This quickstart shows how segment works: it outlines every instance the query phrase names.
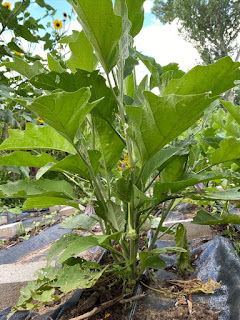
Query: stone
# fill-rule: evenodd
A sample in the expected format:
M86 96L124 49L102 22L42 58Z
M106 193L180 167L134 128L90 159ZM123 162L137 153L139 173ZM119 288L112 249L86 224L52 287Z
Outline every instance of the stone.
M7 222L7 217L5 216L0 216L0 225L6 224Z
M19 234L22 234L23 228L22 222L15 222L17 223L13 223L5 225L0 226L0 237L8 237L10 238L15 236Z

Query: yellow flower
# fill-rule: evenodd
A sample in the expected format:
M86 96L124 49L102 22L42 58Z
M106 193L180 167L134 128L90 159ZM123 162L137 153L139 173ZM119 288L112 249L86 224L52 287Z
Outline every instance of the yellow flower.
M108 318L110 315L110 313L107 313L104 317L104 319Z
M8 129L11 129L11 126L9 124Z
M23 54L15 50L12 51L17 55L21 56Z
M200 123L204 122L202 120L198 120L198 123L202 124Z
M39 117L36 119L41 123L45 122Z
M62 21L61 21L57 19L55 21L54 19L53 25L54 23L54 28L57 30L62 29Z
M9 2L5 2L4 1L3 6L7 7L8 10L10 10L11 4Z

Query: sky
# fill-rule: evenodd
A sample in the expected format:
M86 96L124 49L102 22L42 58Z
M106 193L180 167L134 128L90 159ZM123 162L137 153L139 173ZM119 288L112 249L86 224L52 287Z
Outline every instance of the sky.
M191 44L183 40L183 38L179 35L177 23L175 21L171 24L162 25L151 12L151 9L153 5L153 0L146 0L144 4L145 15L144 24L142 29L135 39L135 45L139 51L146 55L154 57L157 62L161 65L165 65L172 62L177 62L182 70L187 71L201 61L197 51L193 47ZM57 19L62 20L63 16L63 12L65 12L72 15L72 22L69 24L66 20L66 27L70 35L72 30L78 30L82 29L72 13L71 5L65 0L45 0L45 2L49 4L57 10L55 17ZM41 10L37 4L33 2L29 10L36 19L45 14L45 10ZM145 74L144 66L137 67L140 74ZM47 17L45 21L53 22L51 17ZM15 0L10 0L10 4L14 4ZM38 50L42 50L39 47Z

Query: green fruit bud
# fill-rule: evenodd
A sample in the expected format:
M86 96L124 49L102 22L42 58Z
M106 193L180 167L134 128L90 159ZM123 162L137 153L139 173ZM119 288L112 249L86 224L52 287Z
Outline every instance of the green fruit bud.
M131 241L132 240L136 240L138 237L136 230L132 229L130 231L129 229L128 235Z

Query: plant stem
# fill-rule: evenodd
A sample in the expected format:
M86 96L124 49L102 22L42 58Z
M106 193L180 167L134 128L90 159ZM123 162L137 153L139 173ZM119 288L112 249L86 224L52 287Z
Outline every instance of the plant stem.
M148 251L152 250L153 247L155 243L158 238L158 235L162 226L162 225L166 218L175 200L173 199L172 199L168 207L165 211L163 210L161 214L161 219L155 233L152 241L148 249Z

